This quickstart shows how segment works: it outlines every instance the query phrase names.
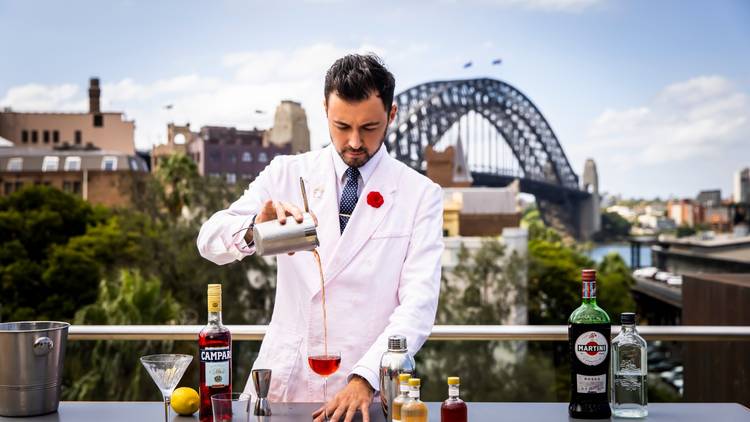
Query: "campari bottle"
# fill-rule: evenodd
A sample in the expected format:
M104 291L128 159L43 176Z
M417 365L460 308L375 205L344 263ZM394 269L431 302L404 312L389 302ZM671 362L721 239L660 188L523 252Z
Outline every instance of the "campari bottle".
M569 406L569 415L575 418L590 419L609 418L611 414L608 396L609 385L610 341L611 326L609 317L605 311L596 304L596 271L591 269L583 269L582 274L582 304L570 315L568 329L569 352L571 363L571 400Z
M199 417L201 422L213 422L211 396L220 393L231 393L232 380L231 382L232 367L231 358L232 354L231 345L231 335L227 327L223 326L222 319L221 284L208 284L208 324L199 332L200 392L200 402Z

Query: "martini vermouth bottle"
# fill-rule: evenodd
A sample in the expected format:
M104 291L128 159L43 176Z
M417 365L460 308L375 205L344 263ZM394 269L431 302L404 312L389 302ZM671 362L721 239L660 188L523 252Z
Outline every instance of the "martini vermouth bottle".
M582 303L571 315L569 319L568 331L569 351L571 363L571 400L569 406L570 417L588 419L609 418L611 414L608 396L609 388L610 343L611 325L609 315L596 304L596 271L592 269L583 269L582 274Z

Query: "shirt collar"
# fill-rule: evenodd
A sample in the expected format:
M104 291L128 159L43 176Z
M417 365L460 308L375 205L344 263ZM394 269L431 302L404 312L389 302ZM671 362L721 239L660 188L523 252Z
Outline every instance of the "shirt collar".
M384 141L377 152L362 166L358 168L361 177L362 177L364 187L366 185L370 177L381 160L383 155L387 153ZM334 145L331 145L331 147L336 175L338 181L345 183L345 172L349 167L343 160L336 150Z

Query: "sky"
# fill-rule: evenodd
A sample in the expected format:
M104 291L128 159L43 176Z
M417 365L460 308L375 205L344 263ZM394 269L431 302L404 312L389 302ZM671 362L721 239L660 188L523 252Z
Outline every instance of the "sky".
M136 123L136 147L143 150L166 140L166 123L265 128L272 126L274 108L285 98L301 102L307 113L313 149L329 142L322 101L324 72L338 57L351 52L374 52L380 55L397 79L396 93L418 84L436 80L490 77L509 83L528 96L549 122L578 175L588 157L597 162L601 191L631 197L694 197L701 189L721 189L724 197L731 195L733 173L750 165L750 1L529 0L346 1L342 0L272 1L23 1L0 0L0 39L4 40L0 68L0 106L19 111L87 111L87 79L96 75L101 81L103 111L122 111ZM490 64L496 57L503 60L500 66Z

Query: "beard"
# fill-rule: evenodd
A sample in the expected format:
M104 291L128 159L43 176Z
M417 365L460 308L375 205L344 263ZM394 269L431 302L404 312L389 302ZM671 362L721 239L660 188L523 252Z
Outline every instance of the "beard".
M341 150L337 150L337 152L345 163L350 167L359 168L366 164L379 150L382 146L385 140L385 132L377 147L374 151L370 151L363 145L357 149L352 148L347 145ZM348 156L347 153L358 154L355 156ZM331 143L335 146L331 138Z

